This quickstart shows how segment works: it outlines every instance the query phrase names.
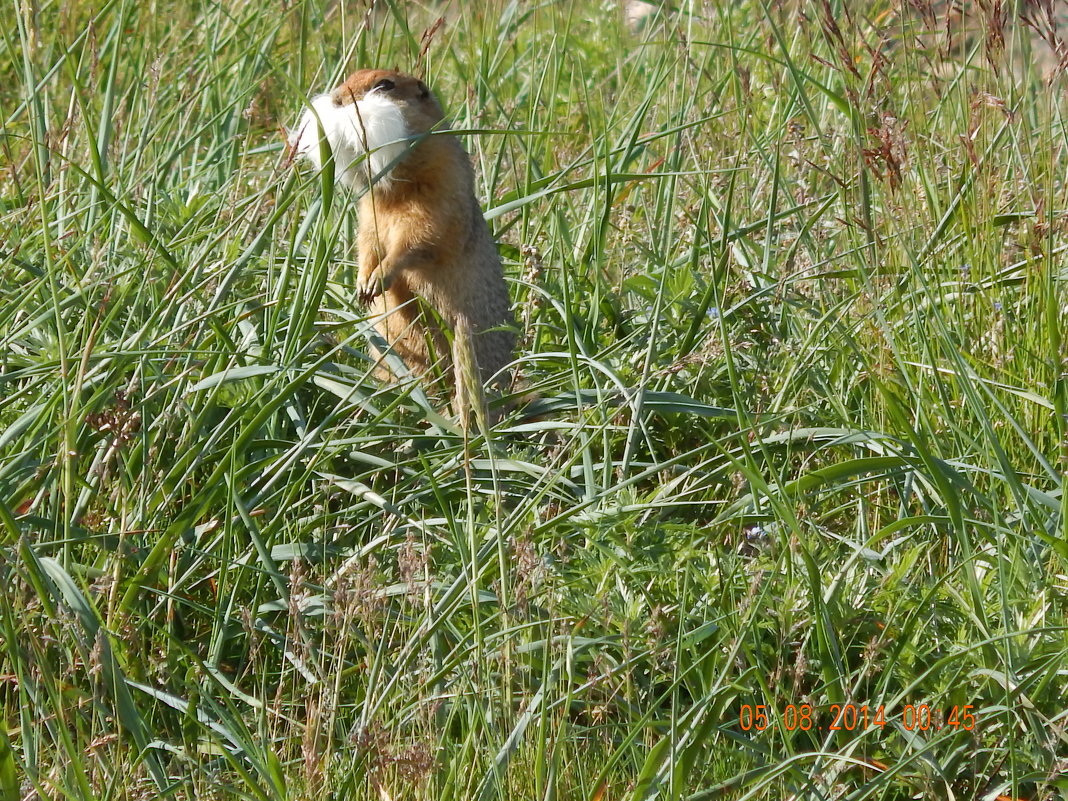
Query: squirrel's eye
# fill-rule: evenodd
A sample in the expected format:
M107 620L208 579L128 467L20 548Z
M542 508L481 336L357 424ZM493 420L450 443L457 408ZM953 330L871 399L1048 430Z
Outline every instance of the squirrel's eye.
M383 79L379 81L372 87L372 91L380 91L387 92L392 91L395 87L394 81L387 79Z

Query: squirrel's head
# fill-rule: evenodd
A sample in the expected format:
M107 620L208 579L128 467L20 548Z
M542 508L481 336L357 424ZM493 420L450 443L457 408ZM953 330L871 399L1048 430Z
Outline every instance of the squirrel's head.
M439 124L445 116L439 103L425 83L415 77L394 71L364 69L352 74L339 86L330 93L335 105L341 108L362 101L379 103L386 102L396 105L401 111L411 134L425 133Z
M402 160L413 144L413 138L441 126L444 114L437 100L425 84L415 77L394 71L364 69L354 73L333 91L315 97L289 141L296 153L309 159L317 168L321 168L320 127L333 153L337 179L351 186L360 186L376 180L388 182L392 167Z

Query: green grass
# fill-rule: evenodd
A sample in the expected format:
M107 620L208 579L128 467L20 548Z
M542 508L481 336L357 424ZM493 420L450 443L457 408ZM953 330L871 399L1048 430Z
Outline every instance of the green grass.
M434 4L293 2L63 3L6 3L0 56L0 799L584 799L762 799L1063 798L1068 796L1068 603L1068 270L1068 164L1063 77L1043 82L1026 25L1008 25L1003 55L991 54L984 31L947 31L888 3L683 3L633 33L612 3L470 3L423 42L440 11ZM286 162L281 128L297 121L305 100L360 65L424 69L472 152L523 330L516 366L538 400L469 440L437 397L370 377L368 326L355 295L354 198ZM870 725L831 732L832 705L868 706ZM924 731L904 726L922 704L962 723ZM769 727L743 726L758 706Z

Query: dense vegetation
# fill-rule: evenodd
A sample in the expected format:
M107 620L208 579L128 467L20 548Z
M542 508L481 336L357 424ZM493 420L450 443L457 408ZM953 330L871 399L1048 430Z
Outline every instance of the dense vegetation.
M7 2L0 43L0 799L196 798L201 799L760 799L1065 798L1068 790L1066 589L1068 585L1068 268L1068 160L1064 81L1057 63L1037 56L1063 44L1044 3L974 3L963 18L922 2L685 2L629 26L615 3L171 2ZM464 433L442 399L412 383L384 386L370 374L368 324L354 293L353 196L287 160L284 137L310 97L358 66L419 70L438 91L473 155L522 326L517 401L489 431Z

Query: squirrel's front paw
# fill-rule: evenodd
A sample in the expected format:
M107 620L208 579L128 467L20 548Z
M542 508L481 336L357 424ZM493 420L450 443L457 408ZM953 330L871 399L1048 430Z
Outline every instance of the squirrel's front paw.
M377 267L368 274L358 276L356 284L356 291L357 295L362 302L367 303L382 295L384 291L389 288L390 280L388 275L384 274L380 267Z

